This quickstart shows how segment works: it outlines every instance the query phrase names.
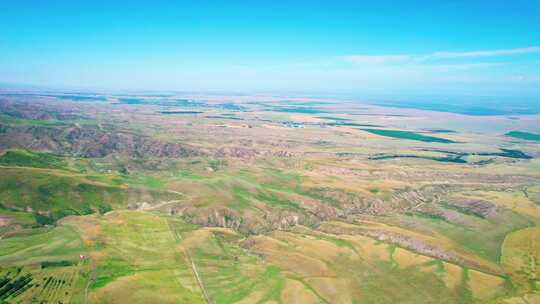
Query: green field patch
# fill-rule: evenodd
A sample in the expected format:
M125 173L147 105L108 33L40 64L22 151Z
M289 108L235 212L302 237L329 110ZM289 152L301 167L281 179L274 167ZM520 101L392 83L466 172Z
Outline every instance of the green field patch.
M245 119L238 117L228 116L222 115L224 116L214 115L208 115L210 116L205 116L205 118L214 119L218 119L235 120L243 120Z
M436 156L419 155L405 154L393 154L389 155L388 153L383 155L376 155L368 157L371 160L376 160L397 159L401 158L422 159L431 160L433 161L451 163L465 164L468 162L463 159L464 155L449 155L440 157Z
M443 138L423 135L415 132L407 131L392 130L374 129L368 129L364 128L359 130L368 132L377 135L394 138L410 140L426 142L447 143L455 143L455 141Z
M55 267L64 267L76 265L78 262L66 260L62 260L60 261L47 261L41 262L41 267L42 269L46 268Z
M381 191L380 190L379 188L372 188L368 189L369 192L373 194L377 194Z
M45 230L37 229L30 233L23 235L0 239L0 265L21 265L40 264L45 262L78 261L81 254L85 254L86 250L78 234L72 228L64 226L60 226Z
M448 129L426 129L426 131L433 133L457 133L456 131Z
M130 275L134 273L134 271L126 260L110 258L99 263L95 271L97 274L96 278L92 281L90 285L90 289L97 289L105 286L118 278Z
M282 209L298 210L299 208L298 204L289 200L285 198L283 198L273 193L270 193L260 192L254 196L257 200L264 202L266 204L271 207Z
M469 163L466 158L470 156L500 157L520 159L532 159L532 157L520 150L500 148L500 152L463 152L441 151L434 150L431 152L446 153L446 156L441 156L417 154L377 154L369 157L370 160L376 160L397 159L401 158L422 159L430 160L439 162L463 164ZM476 162L469 162L472 164L479 165L492 163L492 160L489 159Z
M329 116L320 116L315 118L326 120L341 121L349 121L352 119L339 117Z
M521 131L512 131L507 133L506 132L505 136L522 139L532 141L540 141L540 134L533 133Z
M328 113L325 111L314 108L304 107L291 107L289 108L274 108L270 111L276 112L287 113L291 113L310 114L317 114Z
M152 189L160 189L164 188L164 182L160 179L156 177L147 175L137 174L135 175L121 175L120 177L123 182L131 186L140 186Z
M460 295L460 302L458 303L469 303L473 302L473 295L471 290L469 286L469 282L470 278L469 273L469 269L465 267L464 266L462 273L461 281L459 285L458 284L457 289Z
M394 255L397 248L398 247L394 244L388 244L386 247L386 248L388 252L389 258L391 265L392 268L398 268L399 266L398 262L395 260Z
M251 204L251 199L252 194L247 190L239 186L233 186L231 190L236 200L237 205L240 209L244 209L248 208ZM236 206L231 206L234 207Z
M53 154L47 153L34 152L27 150L15 149L13 150L9 150L0 156L0 165L13 166L21 166L41 168L56 168L56 169L65 167L66 165L65 161L60 157Z
M530 156L523 152L519 150L512 149L508 149L500 148L500 152L489 152L471 153L468 155L489 156L497 156L510 158L523 159L530 159L534 158Z
M107 99L106 97L102 96L98 96L80 95L56 95L55 97L59 99L71 100L76 101L106 101Z
M348 248L354 251L356 251L354 247L351 243L345 240L335 237L329 235L315 234L317 235L312 235L317 239L322 240L330 242L335 245L341 248Z
M424 265L431 266L435 266L435 270L434 272L437 276L441 277L445 275L446 273L443 260L435 259L433 260L428 262Z

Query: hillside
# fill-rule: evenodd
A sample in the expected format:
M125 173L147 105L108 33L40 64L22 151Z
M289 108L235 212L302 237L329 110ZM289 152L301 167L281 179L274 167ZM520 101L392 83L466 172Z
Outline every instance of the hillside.
M499 118L497 130L485 126L492 116L470 117L367 105L326 99L284 99L272 96L137 96L68 94L0 95L0 301L12 303L484 303L536 303L540 277L540 240L537 236L540 219L540 149L536 142L510 132L515 129L535 131L537 115L521 121Z

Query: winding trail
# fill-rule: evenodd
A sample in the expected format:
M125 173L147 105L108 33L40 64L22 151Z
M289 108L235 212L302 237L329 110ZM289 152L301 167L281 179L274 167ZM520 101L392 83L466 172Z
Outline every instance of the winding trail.
M207 304L213 304L213 303L210 299L198 272L197 267L195 263L191 257L187 248L184 248L184 253L187 259L191 266L192 271L196 279L198 285L202 293L204 299ZM181 239L181 235L177 234L173 228L170 222L170 220L166 220L168 228L172 235L174 240L178 243L180 243Z
M201 279L200 278L196 265L191 257L189 253L186 248L185 254L191 264L192 270L195 275L197 282L203 294L204 300L205 298L206 303L211 304L212 304L212 301L211 301L209 296L208 295Z

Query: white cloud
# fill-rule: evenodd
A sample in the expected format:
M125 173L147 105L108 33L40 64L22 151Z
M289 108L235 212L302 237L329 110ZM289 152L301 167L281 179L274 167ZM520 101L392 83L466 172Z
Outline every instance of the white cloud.
M481 57L492 57L497 56L516 55L521 54L540 53L540 46L534 46L532 47L519 48L507 49L487 50L464 52L448 52L444 51L440 52L435 52L427 57L443 59L452 58Z
M470 63L448 64L436 64L428 65L436 69L445 70L468 70L478 68L483 68L499 66L505 65L507 63L501 62L495 62L491 63Z
M371 65L390 64L405 63L411 61L414 57L410 55L383 55L379 56L375 55L351 55L349 56L344 56L342 57L345 61L356 64L363 65Z
M490 57L516 55L525 54L540 53L540 46L533 46L531 47L507 49L487 50L463 52L458 52L442 51L426 54L408 54L386 55L352 55L342 56L341 59L347 62L359 65L383 65L396 64L419 63L424 63L428 61L432 62L441 61L447 59L471 58L484 57ZM485 66L488 64L464 64L463 66L473 67L473 65L480 66Z

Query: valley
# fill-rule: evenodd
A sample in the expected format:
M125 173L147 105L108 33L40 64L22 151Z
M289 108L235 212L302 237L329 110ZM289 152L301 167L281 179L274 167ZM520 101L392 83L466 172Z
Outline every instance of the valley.
M0 301L11 303L472 303L540 303L540 144L540 117L537 113L482 115L460 110L455 113L366 104L329 98L308 98L259 95L136 94L67 92L14 92L0 95Z

